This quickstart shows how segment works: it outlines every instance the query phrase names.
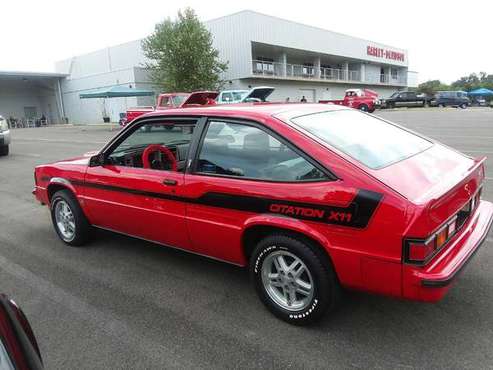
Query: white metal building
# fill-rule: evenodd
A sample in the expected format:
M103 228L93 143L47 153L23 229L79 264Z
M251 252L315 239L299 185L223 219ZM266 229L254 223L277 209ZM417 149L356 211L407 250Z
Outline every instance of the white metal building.
M313 27L250 11L244 11L209 21L205 23L213 35L215 46L220 52L221 59L229 61L229 69L224 77L227 82L226 88L245 88L257 85L268 85L276 88L271 100L283 100L289 97L291 101L299 101L303 95L309 101L341 98L347 88L358 87L365 87L375 90L385 97L395 91L416 84L417 78L416 73L408 71L408 54L406 50Z
M417 85L417 74L408 70L408 54L406 50L305 25L247 10L205 22L214 39L214 46L219 50L221 59L229 62L228 69L224 75L225 89L247 89L254 86L263 85L274 86L276 90L271 97L271 101L283 100L299 101L303 95L309 101L341 98L347 88L366 87L377 91L384 97L397 90ZM36 94L40 96L36 115L50 114L54 121L66 116L71 123L101 123L104 112L114 121L118 120L120 112L125 112L128 107L140 105L153 105L155 97L98 99L80 99L80 94L97 89L118 85L160 91L149 82L148 74L144 67L146 61L141 48L141 39L74 57L56 63L56 74L18 77L27 79L27 84L36 84ZM7 116L14 109L17 115L33 114L28 108L36 105L26 98L22 104L6 102L2 97L6 89L0 88L0 113ZM51 103L42 103L45 92L51 97ZM15 89L21 89L22 84L17 83ZM4 82L0 73L0 87Z

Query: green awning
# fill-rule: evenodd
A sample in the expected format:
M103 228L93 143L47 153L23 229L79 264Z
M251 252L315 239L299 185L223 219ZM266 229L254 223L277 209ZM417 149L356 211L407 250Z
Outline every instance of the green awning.
M80 99L93 98L103 98L126 97L149 96L155 95L154 91L141 89L131 88L127 86L113 86L111 87L103 88L94 90L90 92L80 94Z

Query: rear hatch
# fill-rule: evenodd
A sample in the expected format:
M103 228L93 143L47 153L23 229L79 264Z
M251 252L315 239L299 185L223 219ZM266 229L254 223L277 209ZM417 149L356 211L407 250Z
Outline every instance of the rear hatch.
M381 169L371 171L374 176L417 205L426 206L425 220L427 224L426 228L433 230L437 228L450 218L455 216L462 210L467 210L474 197L480 189L484 176L483 164L486 158L473 159L436 142L432 147L405 160Z
M197 92L194 92L189 95L183 102L179 107L195 106L210 105L215 103L215 100L219 93L215 91L201 91Z
M243 98L242 102L253 102L257 101L261 102L265 102L267 98L271 95L275 88L262 86L263 87L256 87L250 90L248 94Z

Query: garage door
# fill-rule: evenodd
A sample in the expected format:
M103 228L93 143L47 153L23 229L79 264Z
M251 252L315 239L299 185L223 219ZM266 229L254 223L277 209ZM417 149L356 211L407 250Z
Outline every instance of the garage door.
M299 99L297 100L301 101L302 97L304 96L307 102L315 102L315 90L313 89L300 89L299 92Z

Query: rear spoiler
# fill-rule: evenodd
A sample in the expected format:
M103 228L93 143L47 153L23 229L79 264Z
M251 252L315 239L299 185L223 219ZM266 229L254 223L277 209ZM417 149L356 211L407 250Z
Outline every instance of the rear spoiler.
M458 183L453 185L447 190L443 192L443 194L438 196L430 201L429 211L432 211L442 205L454 195L454 190L457 190L459 187L464 185L464 180L468 178L478 169L482 166L487 159L484 155L483 157L475 159L475 163L470 167L464 175L463 180ZM484 178L484 172L483 174L483 180Z

